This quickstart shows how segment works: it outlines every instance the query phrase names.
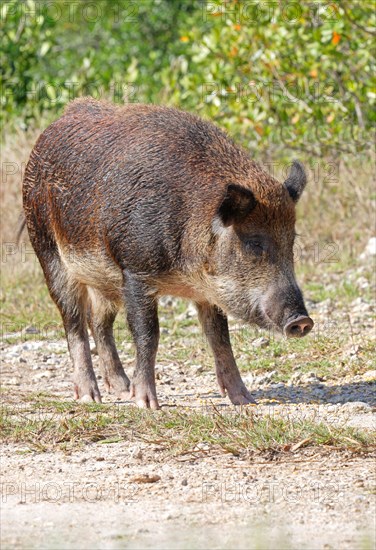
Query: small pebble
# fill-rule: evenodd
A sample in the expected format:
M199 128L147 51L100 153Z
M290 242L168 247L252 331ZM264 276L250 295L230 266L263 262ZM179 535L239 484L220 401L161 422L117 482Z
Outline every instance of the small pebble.
M270 344L270 340L269 339L264 337L260 337L252 342L252 346L256 348L262 348L266 347Z
M348 403L344 403L342 407L342 411L345 411L351 414L358 413L370 412L372 411L372 407L367 403L363 402L346 402Z

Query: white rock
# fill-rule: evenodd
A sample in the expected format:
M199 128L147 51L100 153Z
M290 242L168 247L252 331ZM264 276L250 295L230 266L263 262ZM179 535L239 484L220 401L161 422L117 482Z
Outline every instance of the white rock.
M259 385L270 384L270 383L273 378L277 373L276 369L275 371L274 369L273 371L260 375L255 378L254 383L255 385Z
M311 372L304 374L301 379L301 380L303 383L307 383L320 382L319 378L317 376L314 372Z
M367 279L365 277L361 276L356 280L356 284L359 289L365 289L369 287L369 283Z
M143 455L140 447L136 445L136 446L131 447L129 450L129 454L130 454L132 458L140 460L143 458Z
M361 297L359 295L359 297L352 301L351 304L351 313L362 313L368 311L372 309L372 306Z
M201 365L192 365L191 370L193 374L199 374L203 372L204 371L204 367Z
M371 237L368 242L363 252L360 256L360 259L365 259L371 256L376 256L376 237Z
M20 384L19 380L18 379L14 377L15 378L9 378L6 382L7 385L12 385L19 386Z
M267 347L270 343L269 339L264 337L260 337L252 342L253 347L258 348Z
M255 381L255 377L250 373L247 374L242 376L244 382L246 386L252 386Z
M79 403L91 403L93 401L91 397L87 394L85 394L85 395L81 397L79 401L81 402Z
M193 317L197 316L197 311L193 304L189 303L187 309L181 314L177 316L176 315L176 320L178 321L187 320L185 319L195 318Z
M368 403L362 402L358 401L360 402L350 402L344 403L342 407L342 411L345 411L351 414L367 412L371 412L372 408Z
M39 373L34 376L33 379L35 380L39 380L43 378L49 378L51 377L51 373L47 371L45 371L40 373Z
M317 310L322 313L326 313L330 312L333 308L332 299L330 298L328 298L318 303L317 306Z
M366 371L362 376L362 377L364 380L369 381L376 380L376 370L368 370L370 371Z
M162 296L159 300L160 304L164 307L171 307L175 305L176 303L176 299L170 296Z
M301 372L295 372L290 378L288 382L288 385L293 385L297 383L300 383L303 375Z

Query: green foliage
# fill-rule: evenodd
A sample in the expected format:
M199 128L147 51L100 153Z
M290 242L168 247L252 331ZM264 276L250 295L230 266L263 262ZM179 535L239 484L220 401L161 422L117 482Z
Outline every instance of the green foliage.
M376 93L373 42L375 35L375 15L373 3L368 0L360 2L305 3L289 2L249 2L241 0L202 3L198 1L170 0L73 2L36 0L17 0L3 3L1 22L2 36L1 100L4 120L26 127L43 113L54 118L68 101L79 95L103 97L119 102L128 101L164 103L179 106L216 120L250 149L264 153L274 148L299 149L318 155L333 151L351 152L367 147L374 122Z
M371 82L373 73L372 40L374 36L369 27L375 20L373 5L365 1L354 8L346 8L348 2L334 3L262 3L233 2L207 6L205 27L196 25L188 35L187 56L191 61L189 69L181 76L176 98L183 97L191 109L197 102L197 88L207 87L197 108L212 118L223 121L233 134L246 135L246 144L253 149L263 148L271 144L281 144L319 154L330 148L347 151L355 146L362 147L375 119L374 105L376 95Z
M47 16L34 14L31 18L32 9L36 6L34 2L21 3L4 3L1 8L1 32L2 36L1 53L1 104L3 117L9 119L16 114L24 116L26 120L37 115L37 110L49 109L51 105L51 98L42 96L36 92L50 83L51 64L48 54L54 42L53 33L56 22ZM26 15L29 8L31 15Z

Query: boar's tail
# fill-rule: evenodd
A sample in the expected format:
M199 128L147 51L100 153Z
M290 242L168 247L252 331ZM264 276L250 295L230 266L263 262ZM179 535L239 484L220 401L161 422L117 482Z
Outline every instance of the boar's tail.
M21 237L26 225L26 219L24 215L25 214L21 214L19 218L17 232L16 240L17 246L19 245Z

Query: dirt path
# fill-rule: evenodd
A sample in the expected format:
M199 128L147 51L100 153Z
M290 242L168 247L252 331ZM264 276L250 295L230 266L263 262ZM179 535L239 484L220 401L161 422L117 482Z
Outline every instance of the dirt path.
M27 445L8 444L3 447L1 464L2 486L2 548L243 548L372 549L375 543L375 458L344 451L333 452L304 449L283 459L263 454L246 457L210 453L167 458L155 444L118 442L111 444L92 443L82 449L39 453L31 452ZM303 415L325 422L374 429L375 393L371 373L343 381L342 387L312 379L297 385L250 382L264 414ZM61 400L71 398L70 367L64 341L50 343L34 341L22 344L3 345L2 384L13 397L39 391L48 391ZM217 407L228 408L227 402L217 395L213 373L197 369L193 377L170 366L159 367L158 388L162 406L201 408L213 401ZM115 401L105 393L104 402Z
M49 453L37 456L18 455L15 447L4 448L2 463L3 474L8 495L2 509L2 526L3 548L268 548L352 548L373 548L375 505L372 489L374 482L374 461L370 459L356 459L342 455L318 456L308 454L284 463L252 462L226 457L160 463L156 454L146 445L139 448L136 453L125 443L113 445L93 445L84 451L65 456L59 453ZM161 476L159 481L148 484L137 482L146 474Z

